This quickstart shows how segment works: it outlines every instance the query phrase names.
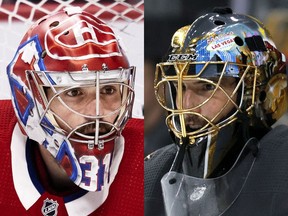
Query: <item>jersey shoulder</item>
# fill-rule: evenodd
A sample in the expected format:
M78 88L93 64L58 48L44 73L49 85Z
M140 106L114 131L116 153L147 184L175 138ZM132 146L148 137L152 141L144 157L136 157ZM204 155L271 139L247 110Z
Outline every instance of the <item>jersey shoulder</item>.
M1 183L0 188L1 193L0 194L0 206L2 215L27 215L26 211L20 202L15 190L13 182L12 173L11 154L10 147L12 136L13 131L15 126L17 122L17 118L16 118L11 100L0 100L0 144L1 148L0 155L1 159L0 168Z
M252 167L242 191L237 199L224 215L239 215L239 211L243 215L266 215L268 211L273 215L288 215L288 210L287 206L288 200L288 159L287 155L288 149L288 126L283 125L279 125L266 134L260 141L259 150L255 162Z
M14 110L11 100L0 100L0 129L3 130L9 130L7 129L13 130L14 127L17 121Z
M175 144L171 144L157 150L146 157L144 163L144 180L145 184L144 188L145 188L144 194L145 210L145 216L153 215L164 216L165 214L164 203L162 194L161 183L162 178L170 169L174 160L175 156L177 152L177 147Z

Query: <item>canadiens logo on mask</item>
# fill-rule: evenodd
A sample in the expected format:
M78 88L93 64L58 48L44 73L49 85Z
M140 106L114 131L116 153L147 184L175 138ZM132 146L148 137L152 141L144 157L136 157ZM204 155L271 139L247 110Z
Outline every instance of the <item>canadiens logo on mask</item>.
M75 23L73 20L73 16L65 21L60 23L54 23L55 27L53 27L46 32L45 37L45 49L47 52L47 54L53 58L57 58L65 60L72 58L82 60L82 59L98 57L100 58L112 56L120 56L122 55L115 36L113 31L107 26L102 23L98 23L97 21L85 18L81 21ZM84 51L88 48L94 48L88 53ZM55 45L61 46L61 51L59 54L59 51ZM91 43L97 46L91 46ZM87 55L83 55L84 52ZM71 27L71 22L73 24Z

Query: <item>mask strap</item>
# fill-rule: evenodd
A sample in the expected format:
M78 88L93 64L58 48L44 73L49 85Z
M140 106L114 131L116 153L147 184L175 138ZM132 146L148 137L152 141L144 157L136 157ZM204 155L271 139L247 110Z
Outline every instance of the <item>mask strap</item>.
M180 172L179 171L180 169L183 161L185 152L187 147L189 143L189 137L183 137L182 140L183 143L180 145L178 146L180 146L178 151L176 155L172 165L170 169L170 171Z

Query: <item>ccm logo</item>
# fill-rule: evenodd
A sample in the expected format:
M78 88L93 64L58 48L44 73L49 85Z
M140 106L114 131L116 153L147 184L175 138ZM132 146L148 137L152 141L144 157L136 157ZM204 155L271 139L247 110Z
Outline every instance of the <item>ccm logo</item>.
M168 56L168 60L169 62L180 61L195 61L197 59L198 55L199 54L171 54Z

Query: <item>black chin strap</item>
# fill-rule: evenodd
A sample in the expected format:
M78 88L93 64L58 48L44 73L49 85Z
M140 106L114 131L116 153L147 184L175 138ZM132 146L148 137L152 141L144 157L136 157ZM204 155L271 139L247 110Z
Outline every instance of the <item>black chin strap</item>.
M180 145L179 143L179 149L176 155L170 170L171 171L179 172L181 168L182 163L184 158L185 151L186 151L189 144L189 139L188 137L184 137L183 139L182 137L182 142L184 142Z
M249 140L251 136L249 132L249 125L250 119L248 117L247 113L245 113L239 112L237 115L237 122L239 122L241 126L240 125L241 129L244 143L245 143Z

